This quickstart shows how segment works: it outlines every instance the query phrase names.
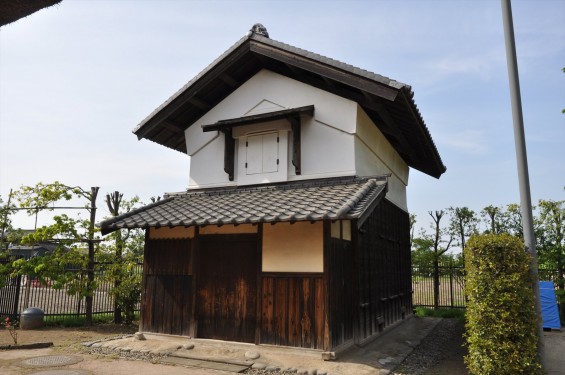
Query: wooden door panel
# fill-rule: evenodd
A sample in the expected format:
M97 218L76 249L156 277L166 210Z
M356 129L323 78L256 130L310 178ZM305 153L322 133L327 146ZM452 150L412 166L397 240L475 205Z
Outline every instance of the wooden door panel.
M256 321L257 281L257 235L214 235L201 237L199 276L197 296L198 337L225 340L247 342L254 342Z

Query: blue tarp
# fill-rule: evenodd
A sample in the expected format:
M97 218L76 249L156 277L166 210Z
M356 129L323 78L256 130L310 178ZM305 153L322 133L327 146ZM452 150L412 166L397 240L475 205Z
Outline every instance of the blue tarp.
M543 328L554 329L561 329L561 325L560 320L557 303L554 286L553 282L549 281L539 281L540 297L540 301L542 314Z

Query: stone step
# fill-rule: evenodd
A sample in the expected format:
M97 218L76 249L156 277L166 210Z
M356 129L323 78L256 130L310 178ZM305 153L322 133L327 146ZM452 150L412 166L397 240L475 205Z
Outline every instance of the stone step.
M208 361L200 359L193 359L176 356L170 356L162 359L159 363L191 367L209 369L219 370L238 373L242 372L249 368L250 364L244 365L246 366L236 364L219 362L215 361Z
M192 353L188 353L179 351L180 352L175 352L171 353L168 357L175 357L187 359L206 361L237 365L250 367L254 362L250 360L247 361L243 360L239 360L228 358L215 357L203 356L196 354Z

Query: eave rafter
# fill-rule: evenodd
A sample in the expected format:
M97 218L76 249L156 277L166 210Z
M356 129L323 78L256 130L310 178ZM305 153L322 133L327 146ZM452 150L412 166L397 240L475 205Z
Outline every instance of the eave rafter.
M219 77L222 81L232 88L237 88L239 85L238 81L236 80L228 74L226 73L224 73L219 76Z
M212 107L213 106L203 100L200 99L195 96L193 96L187 101L191 104L204 111L207 111L211 109Z

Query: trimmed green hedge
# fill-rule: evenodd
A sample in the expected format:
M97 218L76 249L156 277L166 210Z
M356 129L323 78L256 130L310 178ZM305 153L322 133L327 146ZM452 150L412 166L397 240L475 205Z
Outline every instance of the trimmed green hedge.
M466 339L469 352L465 359L470 374L486 375L543 374L537 352L538 341L536 323L538 318L535 311L534 296L529 268L530 256L525 250L525 245L520 239L506 234L473 236L469 241L465 250L466 286L466 293L468 300L466 318Z

